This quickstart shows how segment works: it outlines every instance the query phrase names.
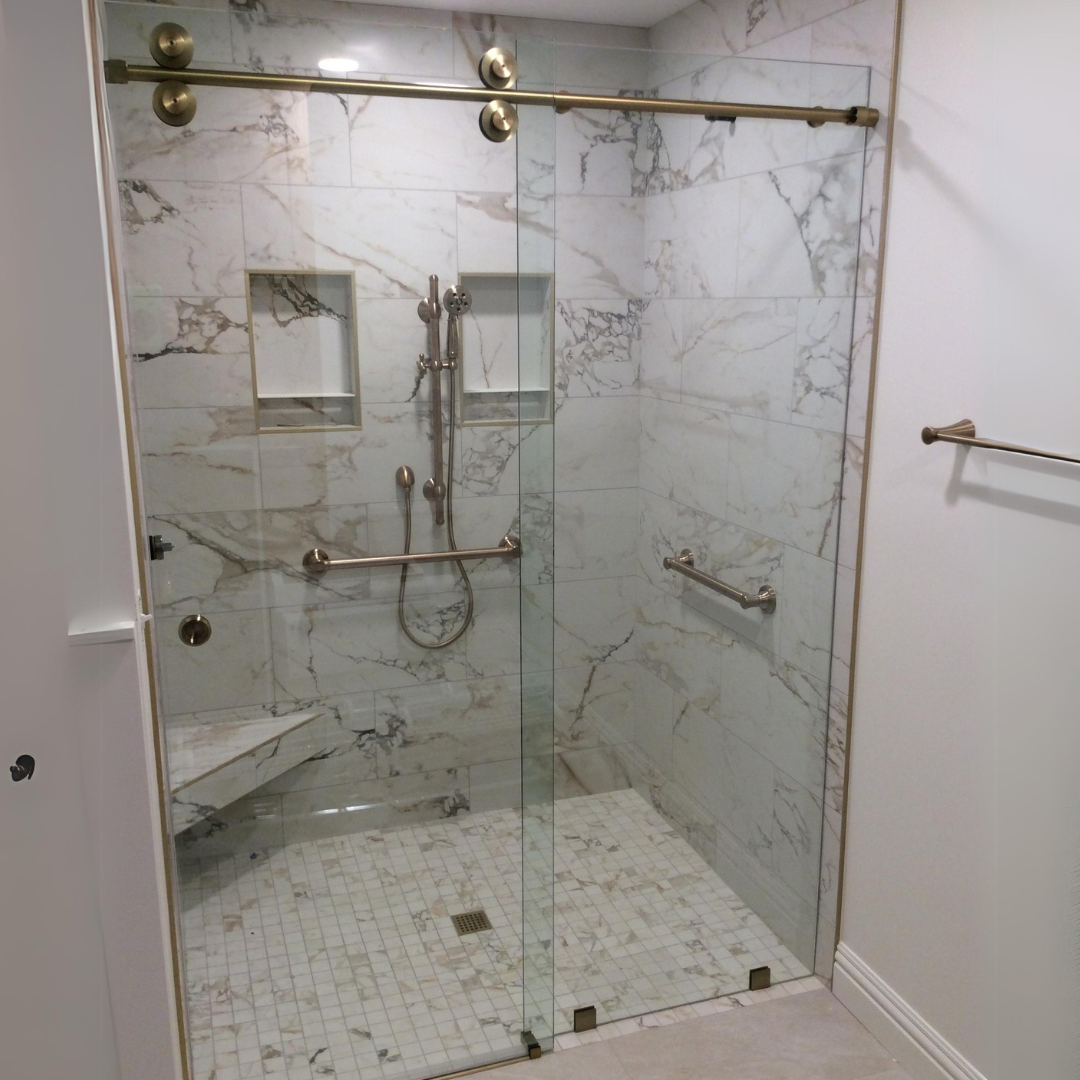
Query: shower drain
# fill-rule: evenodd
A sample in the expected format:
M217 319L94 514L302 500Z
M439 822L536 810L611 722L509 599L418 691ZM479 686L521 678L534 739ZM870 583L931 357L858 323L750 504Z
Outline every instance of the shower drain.
M458 936L470 934L493 929L492 925L486 913L483 909L450 916Z

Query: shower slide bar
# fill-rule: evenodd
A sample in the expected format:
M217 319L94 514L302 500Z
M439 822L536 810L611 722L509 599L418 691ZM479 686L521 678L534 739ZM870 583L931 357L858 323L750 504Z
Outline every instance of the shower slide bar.
M921 435L924 444L930 445L939 441L1023 455L1075 464L1080 464L1080 458L1060 454L993 440L977 438L975 424L971 421L966 419L948 426L939 428L923 427Z
M327 552L318 548L311 549L303 556L302 565L309 573L320 574L332 569L353 569L478 560L493 558L518 559L521 555L521 544L519 538L511 533L507 533L496 547L403 554L354 558L332 559Z
M301 76L185 68L181 70L129 63L122 60L107 60L104 65L106 82L122 84L133 82L161 83L179 79L185 84L240 88L458 101L489 103L493 96L493 88L348 79L314 78ZM787 106L649 98L631 98L560 91L548 92L508 89L495 90L500 101L510 104L554 107L559 113L571 110L606 110L699 115L708 117L793 120L804 121L815 128L829 122L860 127L874 127L880 119L878 110L862 106L834 109L821 107Z
M708 575L695 568L693 551L684 548L678 557L668 556L663 559L663 567L681 574L702 585L739 603L743 609L760 608L765 615L775 613L777 601L777 591L769 585L763 585L756 595L752 595Z

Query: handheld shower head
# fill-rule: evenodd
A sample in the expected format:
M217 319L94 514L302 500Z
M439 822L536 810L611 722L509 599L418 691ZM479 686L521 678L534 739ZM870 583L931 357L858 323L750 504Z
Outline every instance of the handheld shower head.
M455 317L459 317L469 312L472 305L472 296L468 289L460 285L453 285L444 293L443 305L448 314Z
M415 483L415 476L413 470L407 465L402 465L396 471L395 478L398 485L406 491L410 491Z

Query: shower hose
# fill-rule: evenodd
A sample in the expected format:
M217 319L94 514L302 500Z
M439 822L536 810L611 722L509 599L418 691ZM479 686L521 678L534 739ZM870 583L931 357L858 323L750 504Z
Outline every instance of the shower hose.
M422 648L432 650L445 648L459 640L469 627L473 617L475 605L474 591L464 563L457 559L455 563L466 591L466 611L460 626L444 639L433 642L426 642L418 638L407 624L404 607L409 567L402 564L397 605L399 624L410 641ZM455 374L452 367L449 371L449 404L450 420L448 438L448 460L446 472L445 511L449 551L458 551L455 534L453 512L453 485L455 422ZM405 487L406 503L404 553L409 554L411 550L412 530L412 485Z

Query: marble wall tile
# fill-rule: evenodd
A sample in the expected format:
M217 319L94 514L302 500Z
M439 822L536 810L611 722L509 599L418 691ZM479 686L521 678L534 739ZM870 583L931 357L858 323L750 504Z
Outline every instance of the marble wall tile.
M398 466L410 463L419 477L430 454L430 424L426 407L418 404L367 405L362 412L363 429L338 432L278 432L258 436L264 506L287 508L373 502L394 503L401 495L394 478Z
M891 76L893 56L893 33L896 15L896 0L862 0L814 23L812 27L813 61L818 62L871 67L887 77Z
M427 329L418 317L416 299L363 299L356 303L356 321L360 374L360 394L362 405L382 403L404 403L429 400L430 382L422 378L415 365L419 353L427 349Z
M475 763L516 760L520 757L520 692L516 679L482 679L448 683L438 683L383 692L376 695L376 751L379 775L385 777L468 767Z
M866 433L869 403L870 377L873 353L876 298L871 297L858 297L855 302L851 368L849 383L846 431L856 437L862 437Z
M642 582L642 601L637 614L638 623L637 644L639 660L644 668L704 712L717 708L723 685L722 671L725 654L732 641L731 636L717 623L664 591Z
M776 615L780 625L780 655L792 664L823 682L828 682L833 638L832 618L837 569L831 553L829 558L820 558L790 546L784 554L784 604L778 606Z
M639 582L635 577L556 583L554 588L555 618L555 651L556 669L571 668L634 659L635 655Z
M791 407L791 422L837 432L844 432L847 416L848 392L851 367L853 314L855 302L849 298L799 300L795 376Z
M519 227L523 229L529 224L527 209L529 201L523 200L520 227L516 192L457 192L457 231L458 261L462 274L480 272L514 274L518 272L521 239ZM541 220L532 222L532 262L523 260L523 270L551 271L554 265L554 233L543 219L545 215L541 211ZM548 204L539 203L540 209Z
M606 195L627 197L645 192L633 190L633 166L638 147L639 129L643 121L642 113L636 112L570 110L556 119L555 191L560 195Z
M139 420L145 504L146 512L152 515L172 513L257 509L260 505L258 442L254 432L254 413L252 407L242 408L195 408L142 410Z
M585 794L597 794L628 789L632 786L631 777L617 748L605 746L587 749L557 751L555 758L555 799L570 798Z
M852 106L864 106L870 103L870 70L864 67L817 63L809 65L811 72L811 102L834 108L848 108ZM809 129L806 160L833 158L856 153L861 154L876 136L876 130L835 124L828 124L816 129Z
M556 358L555 382L557 391L569 397L594 397L636 394L642 333L642 304L638 300L618 301L605 300L585 301L559 300L556 304L555 354Z
M636 534L638 518L638 489L634 487L560 492L555 495L554 508L555 539L554 544L556 580L563 581L588 578L620 577L636 573Z
M658 195L647 200L645 228L645 296L665 298L728 297L736 295L739 250L740 210L740 180Z
M814 679L780 658L739 638L734 638L724 655L723 680L718 703L711 711L731 731L805 787L820 791L823 780L827 715L826 682Z
M140 408L175 408L249 405L252 399L250 360L248 345L246 306L241 298L159 297L130 297L128 315L136 399Z
M748 177L740 180L742 205L738 250L738 296L850 296L853 292L858 261L859 196L863 178L862 154L804 164Z
M822 808L820 798L803 788L777 768L775 776L772 843L774 868L781 879L809 903L817 904L820 870Z
M737 524L824 558L834 558L837 535L843 444L841 435L744 417L730 417L729 477L727 518Z
M244 231L248 263L261 269L353 270L356 275L358 298L419 298L426 290L427 277L434 272L447 281L456 280L457 264L455 249L456 197L452 192L357 189L250 184L243 187Z
M469 812L468 770L440 770L433 773L410 774L378 780L362 780L306 791L292 792L281 797L284 843L291 844L306 840L345 835L366 830L442 819Z
M495 143L476 137L477 105L467 102L399 99L384 97L351 97L348 104L352 160L352 182L356 187L447 191L515 193L517 163L514 143Z
M695 118L690 125L690 154L687 169L688 184L699 185L801 163L806 160L809 127L804 123L738 119L733 131L728 123L709 123ZM696 72L692 78L689 96L696 100L741 101L769 104L796 105L810 103L812 69L810 65L734 57L720 60Z
M342 56L357 60L360 65L357 75L428 77L451 77L453 73L452 37L446 30L428 26L385 26L372 22L351 22L336 18L299 18L292 14L271 14L256 11L236 13L233 17L233 61L246 69L261 71L300 71L317 73L319 59L329 56Z
M559 670L555 676L555 743L557 750L575 750L633 742L635 721L639 705L649 704L648 713L657 712L656 723L670 728L671 702L670 691L655 679L646 683L647 674L634 662L622 663L601 663L579 668ZM639 690L647 686L655 694L648 703L636 700Z
M366 506L344 506L321 510L260 510L158 516L150 519L148 528L173 546L166 559L151 564L155 611L176 614L339 602L367 598L371 571L340 571L317 578L304 572L302 555L313 546L325 549L337 557L357 557L369 553Z
M651 49L728 55L743 51L746 47L747 27L746 7L739 3L732 3L727 0L698 0L649 29L649 45Z
M128 295L177 296L244 296L244 245L239 186L223 184L125 179L119 185L125 260L125 284Z
M516 585L503 588L484 588L475 590L475 612L472 624L464 639L466 660L470 678L517 675L521 670L520 613L520 594Z
M747 7L747 44L753 45L768 41L792 30L818 20L850 6L853 0L749 0Z
M555 463L555 490L564 491L632 488L638 485L637 441L638 402L632 397L613 397L564 398L557 406L554 447Z
M673 772L672 752L675 717L676 695L669 686L636 662L631 670L633 691L632 708L628 709L633 722L633 745L643 753L650 767L663 776L671 776Z
M642 307L641 350L639 390L643 395L678 401L681 393L684 313L689 301L655 299L644 301Z
M876 296L878 290L880 249L886 153L885 146L876 146L866 152L862 183L863 199L860 225L859 258L857 281L857 295L862 297Z
M645 490L718 517L727 516L729 435L732 421L727 415L693 406L643 397L640 401L640 483Z
M159 630L158 643L162 656L162 696L166 713L186 713L259 703L274 700L269 614L264 608L245 611L215 613L211 621L213 634L206 643L196 648L186 645L178 636L180 617L165 617L158 620Z
M134 83L110 88L110 103L115 123L123 129L125 137L118 148L117 165L121 175L153 180L258 182L292 184L350 185L347 99L339 96L234 88L202 87L198 96L198 122L179 129L162 124L148 106L145 86Z
M559 225L555 242L555 265L560 297L568 298L634 298L642 296L643 282L641 254L644 231L644 206L639 199L582 195L568 196L559 199Z
M771 763L717 721L689 702L676 700L673 740L674 775L677 781L688 786L693 794L725 828L762 859L769 861L774 838L773 833L775 769Z
M471 812L478 813L488 810L520 807L522 799L522 765L520 756L502 761L475 763L469 766L469 795Z
M372 602L365 604L343 604L326 607L276 608L270 614L273 636L273 673L279 699L309 700L366 690L382 690L446 680L461 680L466 674L463 643L434 651L422 649L409 642L398 626L396 602ZM415 632L433 635L462 615L455 596L449 596L441 609L427 600L426 627L410 604L406 610Z
M514 424L503 427L473 427L461 429L458 434L460 456L458 474L455 480L463 494L482 496L505 496L518 494L522 462L520 452L522 438L542 438L537 428L521 430Z
M685 305L682 356L682 401L721 411L784 421L791 419L793 375L796 361L798 306L795 300L699 300Z

